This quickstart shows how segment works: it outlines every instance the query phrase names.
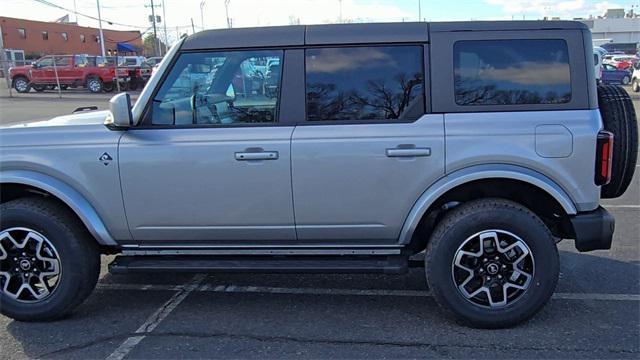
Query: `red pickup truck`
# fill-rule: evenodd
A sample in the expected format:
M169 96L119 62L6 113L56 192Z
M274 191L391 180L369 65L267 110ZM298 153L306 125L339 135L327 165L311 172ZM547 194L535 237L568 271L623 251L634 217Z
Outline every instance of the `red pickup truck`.
M58 82L63 90L69 87L83 86L93 93L98 93L104 91L108 92L114 89L116 78L122 83L126 83L130 80L127 68L118 68L114 65L110 65L100 57L87 55L50 55L41 58L29 65L10 68L10 80L14 88L21 93L29 92L31 88L39 92L57 87ZM116 77L116 70L119 75Z

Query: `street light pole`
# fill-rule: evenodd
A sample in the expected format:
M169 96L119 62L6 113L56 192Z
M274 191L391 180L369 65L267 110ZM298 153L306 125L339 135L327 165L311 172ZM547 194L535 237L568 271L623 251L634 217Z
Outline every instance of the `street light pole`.
M165 6L165 2L166 1L162 0L163 20L164 33L165 47L164 46L165 54L168 48L168 43L167 24Z
M96 0L97 4L98 17L99 25L99 32L101 47L101 53L102 57L105 57L105 51L104 38L102 26L101 15L100 4L100 0Z
M206 0L202 0L200 3L201 21L201 25L203 31L205 29L204 25L204 21L203 10Z
M230 20L229 16L228 8L229 6L230 0L225 0L225 9L227 24L228 28L232 28L231 18Z

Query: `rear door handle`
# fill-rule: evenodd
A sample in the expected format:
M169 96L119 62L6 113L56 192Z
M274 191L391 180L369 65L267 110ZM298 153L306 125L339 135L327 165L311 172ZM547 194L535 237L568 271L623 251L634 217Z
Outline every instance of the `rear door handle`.
M423 157L431 155L431 148L390 148L386 150L386 157Z
M262 151L258 152L235 152L235 159L239 161L262 160L275 160L279 158L279 153L276 151Z

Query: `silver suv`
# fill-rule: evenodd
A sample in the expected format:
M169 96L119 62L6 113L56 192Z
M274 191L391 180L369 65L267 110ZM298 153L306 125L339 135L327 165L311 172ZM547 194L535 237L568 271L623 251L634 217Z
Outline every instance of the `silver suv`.
M128 93L114 96L109 112L90 112L1 130L0 302L2 314L23 321L52 320L68 313L88 296L98 279L100 254L119 254L109 266L112 273L156 271L361 272L406 273L410 259L423 256L428 284L438 302L450 313L475 327L503 327L517 324L535 314L551 296L559 278L558 240L573 239L578 250L610 249L615 219L599 205L600 199L620 196L626 190L635 169L638 139L635 112L625 91L615 86L596 87L590 31L580 22L535 22L396 23L301 26L203 31L174 44L132 108ZM252 70L262 63L278 63L280 68L267 74Z

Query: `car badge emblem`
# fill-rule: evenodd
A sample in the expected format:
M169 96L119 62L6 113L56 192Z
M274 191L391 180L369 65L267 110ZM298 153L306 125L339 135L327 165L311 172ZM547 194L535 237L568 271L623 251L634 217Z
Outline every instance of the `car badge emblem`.
M101 161L106 167L113 159L109 154L105 152L99 157L99 161Z

